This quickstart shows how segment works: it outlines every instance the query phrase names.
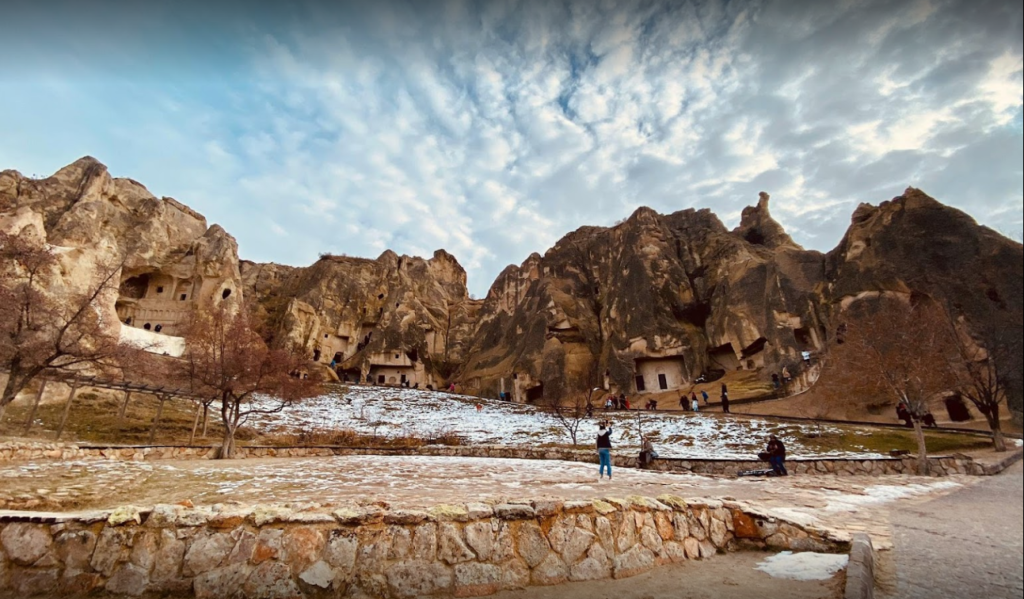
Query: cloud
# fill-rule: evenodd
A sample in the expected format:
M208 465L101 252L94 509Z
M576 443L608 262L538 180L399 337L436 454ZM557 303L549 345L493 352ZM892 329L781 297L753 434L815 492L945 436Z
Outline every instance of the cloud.
M117 14L116 21L134 28L120 45L107 37L49 27L50 51L27 35L0 44L0 49L33 50L26 62L39 69L0 70L0 138L0 163L45 173L85 153L96 155L114 170L191 204L237 236L245 258L305 265L323 251L375 256L386 248L425 256L443 246L468 269L470 288L480 297L498 272L582 225L610 225L644 204L664 212L709 206L732 225L762 189L773 195L773 213L803 245L825 251L836 245L856 203L885 201L912 184L988 223L1020 231L1022 208L1022 7L998 1L720 2L393 2L371 4L308 2L253 14L238 6L195 7L204 27L191 27L176 15ZM95 59L86 63L68 58L91 48ZM138 82L127 75L134 70L148 74ZM45 20L23 21L41 31Z

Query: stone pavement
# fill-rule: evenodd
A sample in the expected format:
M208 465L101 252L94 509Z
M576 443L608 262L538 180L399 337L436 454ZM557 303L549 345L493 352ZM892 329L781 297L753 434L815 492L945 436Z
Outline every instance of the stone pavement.
M929 501L894 506L890 513L894 548L890 555L883 554L894 579L882 580L880 597L896 599L986 599L1021 598L1024 593L1022 547L1024 532L1024 502L1022 498L1022 465L1018 463L999 476L988 478L977 484Z

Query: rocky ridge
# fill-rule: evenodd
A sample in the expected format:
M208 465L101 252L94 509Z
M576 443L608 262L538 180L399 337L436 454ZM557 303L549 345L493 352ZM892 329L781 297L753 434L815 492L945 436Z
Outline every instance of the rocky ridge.
M739 370L753 371L764 380L784 366L804 371L803 355L821 350L831 333L830 321L848 303L883 292L932 296L962 314L969 329L984 343L987 332L1004 326L1020 327L1022 308L1022 247L914 188L878 206L860 205L840 245L827 254L801 248L770 215L768 194L743 211L740 225L731 231L708 209L661 214L643 207L615 227L583 227L566 235L549 250L503 270L483 300L469 299L465 272L454 257L440 249L429 259L385 252L376 259L324 255L310 267L294 267L237 260L237 243L224 230L171 198L156 198L133 180L111 178L102 164L85 157L44 180L29 179L13 171L0 172L0 216L6 228L35 224L53 245L124 260L119 296L114 301L119 320L137 327L162 321L167 333L191 310L247 296L268 320L271 340L298 348L322 364L333 362L341 377L398 385L441 386L457 380L461 391L496 397L503 390L519 402L561 397L595 387L630 393L687 389L697 380ZM1013 402L1019 411L1019 384Z

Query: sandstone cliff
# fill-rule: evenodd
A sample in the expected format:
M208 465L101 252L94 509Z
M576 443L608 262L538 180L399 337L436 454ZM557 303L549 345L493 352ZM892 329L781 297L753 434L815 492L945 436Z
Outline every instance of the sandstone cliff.
M247 293L256 300L266 319L275 342L296 348L323 364L335 363L343 378L365 380L386 384L439 385L447 381L452 373L465 359L466 344L473 332L476 314L480 304L468 298L465 271L450 254L439 249L431 259L402 256L388 250L375 260L326 255L308 268L297 268L271 264L242 263L242 274Z
M172 198L155 198L144 186L130 179L112 178L103 164L86 156L45 179L31 179L11 170L0 172L0 215L11 228L32 221L47 243L57 248L62 256L73 256L65 270L64 284L86 286L111 269L118 269L119 292L104 300L103 310L108 313L112 329L126 325L152 331L159 327L162 334L173 335L193 310L240 299L241 282L235 240L217 225L208 228L205 218Z
M832 332L831 322L844 305L883 292L926 295L947 304L982 343L996 330L1022 326L1022 247L913 188L893 200L857 208L843 241L827 255L801 248L770 215L768 194L743 211L740 225L730 232L707 208L663 215L642 207L616 227L583 227L565 236L544 254L534 254L501 272L482 301L468 298L465 272L454 257L439 249L429 260L386 252L374 259L326 255L308 268L237 261L237 243L219 226L208 227L202 216L170 198L156 198L134 180L112 178L96 160L85 157L44 180L29 179L13 171L0 172L0 220L5 227L32 227L63 252L71 284L95 274L104 264L122 263L120 291L107 308L136 327L161 325L167 334L193 310L247 296L266 319L268 340L297 348L326 366L333 361L342 377L392 384L442 385L457 380L462 391L493 396L504 389L523 402L599 387L629 393L686 389L697 379L748 370L764 381L783 367L804 369L803 355L821 350ZM1012 401L1019 412L1019 381Z

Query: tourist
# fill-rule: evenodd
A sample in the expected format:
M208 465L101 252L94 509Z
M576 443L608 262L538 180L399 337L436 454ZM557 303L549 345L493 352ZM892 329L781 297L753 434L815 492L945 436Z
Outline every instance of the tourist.
M929 411L927 411L922 418L922 422L924 426L931 428L937 428L937 422L933 414Z
M689 411L690 401L685 392L683 392L679 399L679 404L682 411Z
M692 400L692 411L694 412L698 412L699 410L699 403L695 397Z
M586 407L586 417L588 418L592 418L593 416L593 406L589 401Z
M612 471L611 450L612 446L611 441L612 428L610 422L606 420L600 424L599 431L597 438L597 447L600 465L599 470L599 478L604 478L605 470L607 467L607 474L610 481L612 477Z
M657 458L657 454L654 450L652 442L648 436L644 436L642 441L641 450L638 461L638 467L642 469L649 467L653 460Z
M776 435L770 435L766 449L766 453L773 472L778 476L787 476L788 473L785 467L786 451L784 444Z
M608 410L612 410L614 407L615 403L614 399L612 395L609 395L606 399L604 407L606 411Z
M695 404L699 401L695 392L691 392L691 396L690 399L691 405Z
M727 392L723 391L721 398L721 402L723 413L730 413L729 398Z
M456 388L456 384L453 380L453 382L451 382L448 388L448 392L453 393L455 392Z
M705 405L707 405L709 401L709 396L706 390L702 390L702 397Z
M721 385L721 395L726 395L727 393L728 392L726 383L723 382Z
M906 403L900 400L896 407L897 418L902 421L904 426L908 428L913 427L912 417Z

